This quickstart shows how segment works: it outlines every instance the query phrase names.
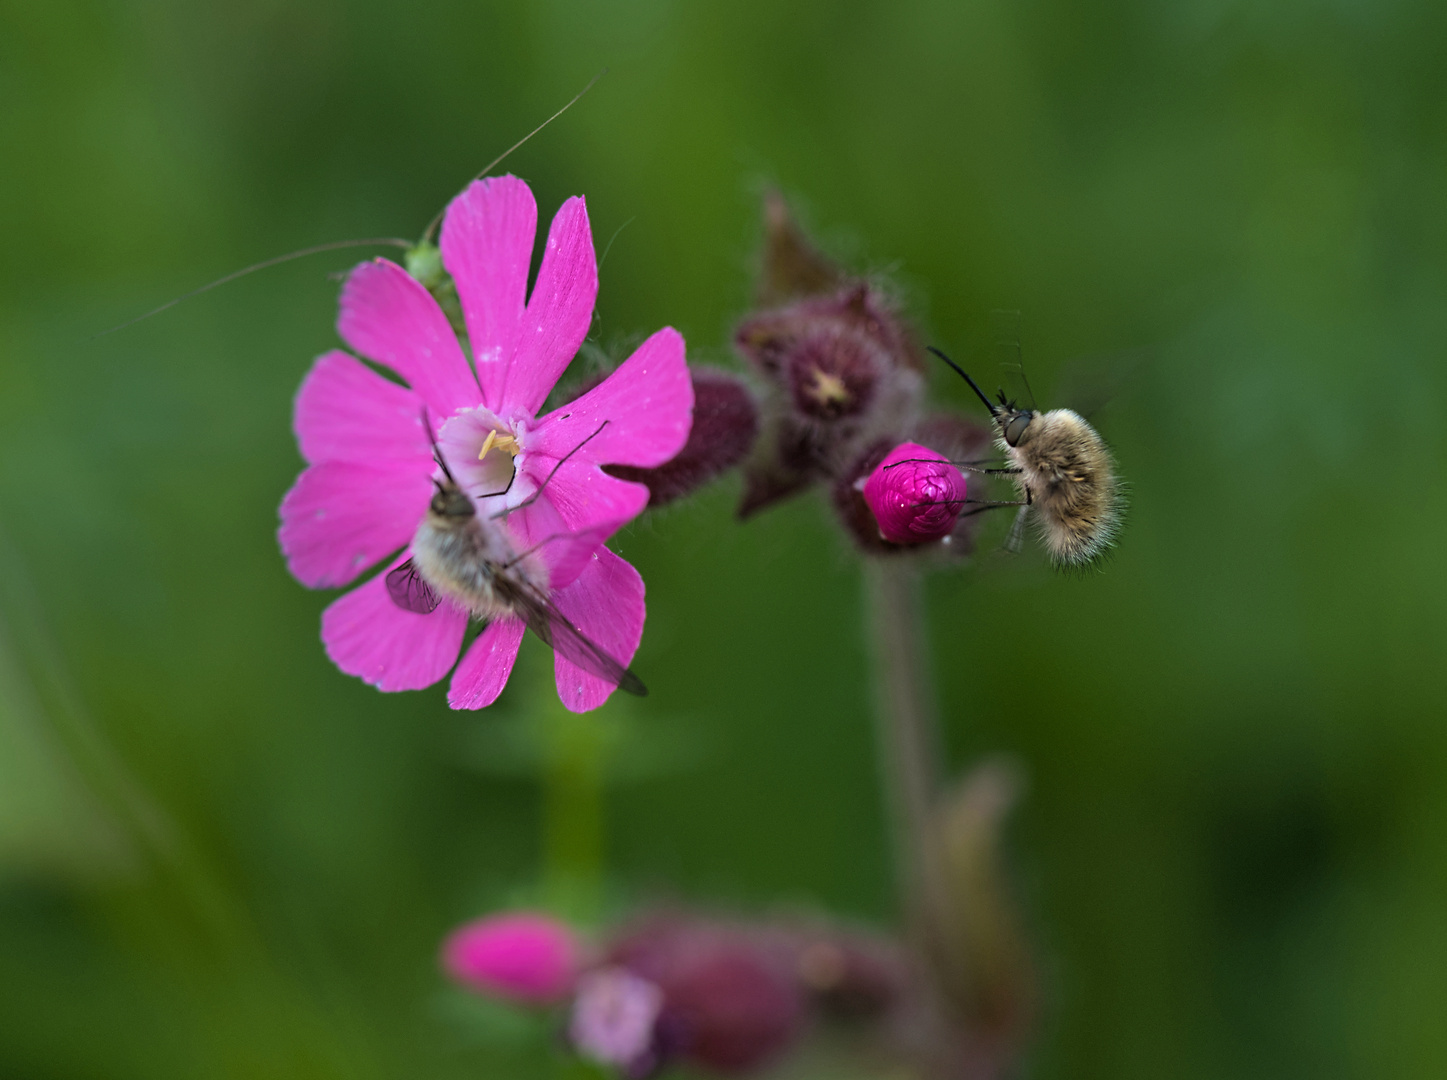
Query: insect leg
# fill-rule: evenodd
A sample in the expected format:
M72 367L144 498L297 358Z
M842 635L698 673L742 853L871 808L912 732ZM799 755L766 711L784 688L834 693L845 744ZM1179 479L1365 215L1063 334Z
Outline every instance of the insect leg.
M1022 471L1019 467L981 468L975 467L986 462L1000 460L999 458L979 459L971 461L954 461L935 458L937 459L906 459L884 466L885 470L891 469L902 465L918 463L947 464L964 471L979 475L999 475L1006 474L1013 475L1018 474Z
M959 516L966 517L998 508L1014 506L1024 508L1029 505L1028 500L1012 501L984 501L967 499L963 502L974 504L974 508L965 511Z
M490 520L495 520L527 506L540 497L547 485L566 462L584 446L603 431L610 420L604 419L596 430L584 439L558 461L538 489L516 506L503 510L491 516Z

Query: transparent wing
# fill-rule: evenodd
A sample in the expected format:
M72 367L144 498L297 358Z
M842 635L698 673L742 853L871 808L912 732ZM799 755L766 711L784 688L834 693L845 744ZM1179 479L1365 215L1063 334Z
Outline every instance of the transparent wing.
M422 577L414 565L413 560L409 559L386 574L385 582L390 598L399 608L419 614L429 614L439 606L442 597Z
M1052 406L1069 408L1093 423L1107 405L1130 390L1158 360L1158 350L1152 346L1073 357L1062 364L1057 375L1051 401Z
M557 653L584 670L635 696L647 696L646 686L629 668L610 655L580 631L556 606L546 595L524 580L500 575L494 585L501 599L507 602L530 629Z
M1007 400L1020 406L1033 409L1038 408L1025 368L1021 340L1022 313L1017 310L993 310L990 316L990 343L995 365L999 374L1000 390Z
M1018 554L1023 547L1024 533L1030 507L1028 505L1020 507L1003 546L1006 551L1012 554Z

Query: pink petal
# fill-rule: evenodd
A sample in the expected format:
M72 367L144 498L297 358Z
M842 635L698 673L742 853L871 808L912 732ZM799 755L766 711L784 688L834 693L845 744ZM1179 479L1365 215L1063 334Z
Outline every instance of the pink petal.
M575 465L570 460L560 468L534 506L546 501L556 509L568 531L580 532L611 523L613 530L639 515L647 505L650 492L645 484L617 479L604 473L594 464ZM524 470L535 485L541 486L556 463L551 457L538 457Z
M445 417L460 408L476 406L482 397L477 381L443 312L427 290L398 265L381 258L357 266L350 274L342 291L338 331L342 339L360 354L394 369L435 413Z
M551 483L556 484L570 468L591 464L613 464L652 468L671 460L685 446L692 424L694 389L685 360L685 339L672 327L665 327L648 338L626 361L598 386L542 418L529 435L528 448L558 460L583 443Z
M585 635L606 652L625 665L630 664L640 641L645 617L644 582L631 565L605 547L600 547L589 564L573 584L552 594L555 604ZM586 712L603 704L615 689L613 685L582 670L560 655L555 655L555 674L558 693L565 707L574 712Z
M596 259L584 199L575 196L566 201L553 219L538 276L519 328L515 351L509 364L498 410L506 414L514 410L534 415L581 346L590 325L598 288Z
M527 184L511 175L474 182L449 205L442 229L441 248L444 265L454 279L466 322L484 403L494 409L499 407L508 366L515 352L519 324L524 316L527 283L537 224L537 205Z
M518 554L531 553L547 570L547 579L550 592L563 588L572 583L587 565L593 552L629 519L623 518L599 522L578 530L571 528L554 506L544 497L509 514L506 521L512 543Z
M492 704L506 684L516 658L525 627L521 619L499 618L489 623L469 648L453 675L448 692L448 702L451 708L477 710Z
M365 465L342 462L326 462L306 468L281 502L279 541L290 570L297 579L311 588L345 585L367 568L408 543L426 511L432 492L427 458L418 465L387 463Z
M411 391L387 380L345 352L336 349L318 358L297 393L293 423L303 457L309 462L342 461L365 463L388 459L431 461L431 450L421 422L422 400Z
M336 600L322 614L322 638L328 655L343 672L359 677L385 692L424 688L440 680L455 663L468 620L466 613L446 601L430 614L418 614L398 608L387 593L384 572ZM411 555L408 551L392 565L398 565Z

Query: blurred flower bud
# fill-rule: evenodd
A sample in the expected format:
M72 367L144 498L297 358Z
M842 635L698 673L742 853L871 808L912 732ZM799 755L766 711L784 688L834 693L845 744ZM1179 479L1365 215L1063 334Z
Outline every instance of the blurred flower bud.
M692 428L686 444L679 454L663 465L650 469L627 466L605 466L604 471L618 478L645 483L650 489L650 509L683 497L738 463L749 453L758 431L757 409L751 393L739 378L721 371L690 368L695 399Z
M906 997L909 974L904 958L895 944L854 934L822 933L802 940L797 954L796 973L814 1002L825 1015L849 1022L875 1021L895 1008Z
M460 927L447 938L442 949L442 964L448 975L460 984L482 994L524 1004L546 1004L562 998L571 990L577 977L579 947L569 926L543 914L520 912L485 917Z
M776 306L804 296L833 291L843 280L842 270L816 249L793 220L786 202L779 192L771 190L764 194L765 241L756 298L760 307Z
M834 420L859 414L868 408L875 394L881 365L887 362L878 348L860 336L847 333L837 326L820 326L801 335L786 355L787 368L783 373L794 409L804 416L820 420Z
M1017 800L1020 786L1018 772L1002 760L983 762L963 778L942 804L937 818L948 904L940 954L932 958L968 1042L962 1049L969 1059L1002 1074L1020 1050L1035 1010L1035 977L1021 917L1006 879L1001 838L1006 816Z
M715 1070L740 1073L763 1065L791 1044L801 1032L805 1017L804 1003L792 969L790 953L767 935L752 933L745 928L700 920L659 917L644 922L618 941L610 951L612 959L662 989L664 1001L658 1024L658 1039L661 1050Z
M934 451L917 443L905 442L891 450L863 483L862 494L877 522L880 536L893 543L907 545L930 543L950 535L965 505L966 481L962 473Z
M568 1038L581 1055L595 1061L618 1068L631 1077L641 1077L649 1074L659 1062L655 1029L665 997L657 985L621 967L613 966L589 973L580 980L568 1027Z

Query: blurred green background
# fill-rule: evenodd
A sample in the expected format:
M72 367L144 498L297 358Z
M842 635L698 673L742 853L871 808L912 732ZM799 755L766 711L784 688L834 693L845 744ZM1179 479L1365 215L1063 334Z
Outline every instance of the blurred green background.
M322 595L290 579L274 544L276 504L301 466L289 428L291 398L313 356L335 345L335 274L363 253L321 256L258 274L97 341L93 333L244 264L314 243L360 236L414 236L466 179L608 66L592 94L507 163L534 186L545 219L567 195L585 192L600 250L622 225L602 270L600 340L606 346L672 323L696 360L728 363L730 325L748 307L762 185L780 184L836 257L896 276L930 341L954 348L1001 306L1023 311L1024 355L1038 390L1056 383L1071 356L1149 351L1099 419L1132 489L1120 551L1103 573L1075 579L993 555L931 579L934 660L953 761L1013 753L1031 786L1010 838L1044 973L1046 1014L1029 1066L1038 1078L1437 1077L1447 1073L1447 575L1442 568L1447 302L1447 8L1427 0L1093 0L861 3L461 2L16 3L0 11L0 480L0 1078L529 1076L548 1068L531 1031L451 997L434 970L436 942L458 920L538 893L545 801L523 755L503 753L544 655L529 646L517 684L491 712L449 714L442 690L384 696L334 670L317 641ZM649 624L636 664L653 696L599 723L627 727L603 843L613 896L680 896L744 912L799 903L884 922L893 912L868 707L857 565L820 499L805 497L739 527L734 476L688 502L639 521L615 541L649 583ZM972 409L960 386L939 377L938 396Z

